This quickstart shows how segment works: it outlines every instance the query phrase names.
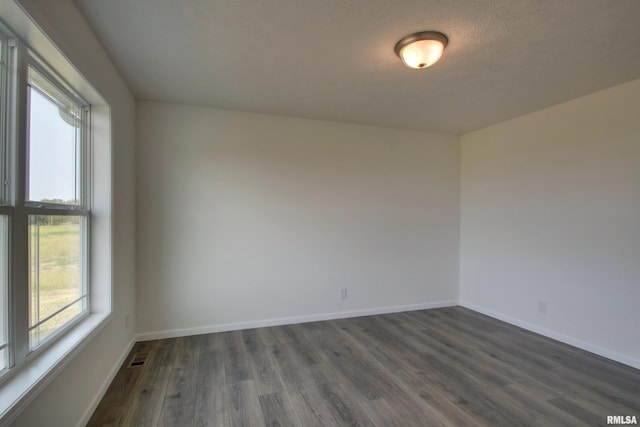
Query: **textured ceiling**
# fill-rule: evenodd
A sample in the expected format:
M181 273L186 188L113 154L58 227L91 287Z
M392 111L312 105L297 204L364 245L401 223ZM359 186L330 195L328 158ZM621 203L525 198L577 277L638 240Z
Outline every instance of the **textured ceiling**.
M150 100L395 127L454 133L464 133L640 77L640 0L212 0L76 0L79 7L95 31L138 100ZM392 48L403 35L422 30L436 30L446 34L450 41L442 60L427 71L405 69Z

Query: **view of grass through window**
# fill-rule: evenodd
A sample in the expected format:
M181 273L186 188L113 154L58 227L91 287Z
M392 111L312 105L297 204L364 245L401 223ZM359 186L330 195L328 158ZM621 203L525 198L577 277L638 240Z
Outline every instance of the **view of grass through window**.
M86 294L82 288L82 234L84 218L80 216L58 215L34 215L29 217L30 291L30 347L35 347L53 333L82 312Z

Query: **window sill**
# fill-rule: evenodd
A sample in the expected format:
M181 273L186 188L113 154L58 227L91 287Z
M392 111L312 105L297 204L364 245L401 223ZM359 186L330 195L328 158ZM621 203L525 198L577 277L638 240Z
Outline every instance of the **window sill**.
M108 322L110 318L109 313L93 313L86 318L44 351L36 356L16 372L7 372L9 378L0 385L0 425L9 425L15 418L96 335Z

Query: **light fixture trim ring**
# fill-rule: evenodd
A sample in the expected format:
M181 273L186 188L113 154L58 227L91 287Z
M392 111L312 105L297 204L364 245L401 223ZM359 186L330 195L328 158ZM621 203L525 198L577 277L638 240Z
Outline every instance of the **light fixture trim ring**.
M414 42L424 40L435 40L441 42L443 45L443 49L447 47L448 39L446 35L442 33L434 31L423 31L408 35L402 38L395 46L395 53L401 58L400 52L404 47Z

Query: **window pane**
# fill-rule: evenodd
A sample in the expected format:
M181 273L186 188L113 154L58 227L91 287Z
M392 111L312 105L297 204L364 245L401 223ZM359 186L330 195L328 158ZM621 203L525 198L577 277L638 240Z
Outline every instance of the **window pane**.
M8 366L8 290L7 286L8 270L8 217L3 214L0 218L0 372Z
M81 108L58 90L31 68L29 74L29 108L28 201L35 201L74 205L80 204L81 160L81 140L80 136Z
M29 220L29 253L30 325L30 348L36 347L49 336L64 326L87 308L86 290L83 271L84 266L83 257L85 216L41 215L30 215Z
M4 138L6 134L7 98L7 94L6 93L8 88L7 83L7 57L5 45L5 36L0 33L0 177L4 178L5 176L4 170L6 166L6 148ZM6 189L4 185L0 185L0 204L6 204Z

